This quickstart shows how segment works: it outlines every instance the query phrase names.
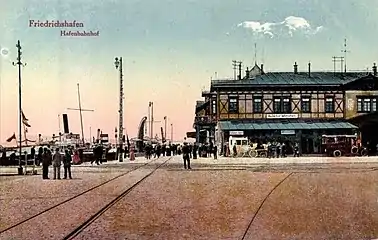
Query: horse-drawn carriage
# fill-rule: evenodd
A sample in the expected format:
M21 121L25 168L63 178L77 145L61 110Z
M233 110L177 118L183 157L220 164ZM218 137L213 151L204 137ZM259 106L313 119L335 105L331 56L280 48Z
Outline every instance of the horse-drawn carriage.
M266 144L264 144L260 146L259 147L257 143L252 143L252 144L249 142L247 137L235 137L231 136L229 140L229 148L231 152L231 155L235 157L249 157L253 158L258 157L267 157L267 155L268 149ZM236 149L236 155L233 150L235 145Z

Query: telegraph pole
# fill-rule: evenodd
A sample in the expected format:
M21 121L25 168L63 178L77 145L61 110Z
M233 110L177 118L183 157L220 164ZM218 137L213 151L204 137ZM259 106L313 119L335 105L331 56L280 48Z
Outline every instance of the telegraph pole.
M345 37L344 42L344 48L341 52L345 53L344 54L344 58L343 56L344 62L344 73L346 73L347 69L346 71L347 67L346 59L347 57L347 53L351 52L347 50L347 40Z
M90 109L82 109L81 105L80 90L79 83L77 83L78 95L78 104L79 108L67 108L67 110L75 110L80 112L80 121L81 125L82 141L84 146L85 144L85 139L84 135L83 120L82 113L83 111L87 111L94 112L94 110Z
M341 63L340 70L341 74L343 71L343 67L344 57L340 57L334 56L331 58L334 60L332 60L334 64L334 75L336 75L336 63L339 62Z
M233 71L234 75L234 80L236 80L236 75L237 65L237 61L236 60L232 60Z
M119 114L119 130L118 128L119 134L118 133L119 141L119 146L120 152L119 150L120 155L119 160L121 162L123 162L123 156L122 152L123 146L123 101L124 97L123 88L123 82L122 61L122 57L119 58L119 60L116 56L115 61L115 65L116 69L119 69L120 76L119 74L120 82L120 91Z
M18 69L19 87L19 163L18 174L21 175L23 174L23 170L21 162L22 150L22 124L23 126L22 117L22 84L21 71L21 67L27 66L26 65L26 63L22 63L21 58L22 53L21 50L21 45L19 39L16 46L18 50L17 62L15 62L11 63L15 66L18 65ZM25 165L26 167L26 163L25 161Z

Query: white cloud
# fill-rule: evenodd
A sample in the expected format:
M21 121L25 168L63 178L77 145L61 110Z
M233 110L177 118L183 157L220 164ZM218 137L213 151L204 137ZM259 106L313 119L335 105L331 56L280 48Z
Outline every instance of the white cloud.
M0 53L0 54L3 58L7 59L10 53L8 49L6 48L1 48Z
M307 20L301 17L289 16L284 21L280 22L267 22L263 23L255 21L244 21L236 26L251 30L255 35L266 35L272 38L276 36L283 36L287 35L292 37L294 33L301 33L307 35L313 35L318 33L323 30L323 26L313 27L310 24Z

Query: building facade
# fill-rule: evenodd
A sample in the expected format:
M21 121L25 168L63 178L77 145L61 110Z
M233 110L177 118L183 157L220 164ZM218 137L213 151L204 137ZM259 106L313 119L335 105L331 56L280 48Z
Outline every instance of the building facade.
M369 73L363 72L348 72L344 73L326 72L312 72L310 63L307 72L298 72L298 66L295 62L293 72L279 72L265 73L262 67L254 66L251 70L247 70L245 76L238 80L212 80L210 90L202 95L205 99L201 108L196 109L196 118L194 126L196 130L197 142L210 141L216 141L220 145L228 142L229 136L242 136L247 137L253 142L279 141L290 145L296 143L300 145L301 152L305 154L320 153L321 135L362 134L362 140L366 135L365 142L378 142L367 130L378 121L371 121L370 126L366 125L368 119L372 120L377 113L378 89L378 82L376 66L373 66L373 71ZM201 131L207 131L209 137L205 139L199 137Z

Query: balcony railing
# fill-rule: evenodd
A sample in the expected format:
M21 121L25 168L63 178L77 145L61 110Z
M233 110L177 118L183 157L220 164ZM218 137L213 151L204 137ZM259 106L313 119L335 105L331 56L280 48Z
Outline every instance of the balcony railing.
M216 121L216 117L214 116L196 116L195 119L195 124L208 124L215 123Z

